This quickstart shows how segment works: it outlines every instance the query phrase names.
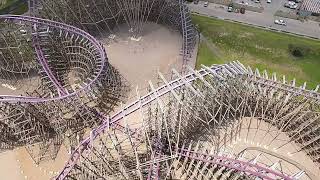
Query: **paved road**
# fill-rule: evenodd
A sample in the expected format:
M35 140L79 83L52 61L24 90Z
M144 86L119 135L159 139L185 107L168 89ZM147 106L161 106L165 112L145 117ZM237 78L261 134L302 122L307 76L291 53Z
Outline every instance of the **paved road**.
M320 39L320 27L319 22L311 21L306 22L302 22L297 20L282 18L287 22L287 26L283 26L274 24L274 20L277 19L273 14L275 14L267 9L275 9L274 6L281 6L281 1L276 2L274 1L275 4L270 7L265 8L265 12L261 13L252 12L247 10L245 14L227 12L226 7L216 4L210 3L208 7L203 7L203 2L200 1L198 5L192 4L188 4L191 11L199 13L204 15L217 17L219 18L233 20L237 21L265 27L293 33L303 35ZM264 6L265 7L268 5Z

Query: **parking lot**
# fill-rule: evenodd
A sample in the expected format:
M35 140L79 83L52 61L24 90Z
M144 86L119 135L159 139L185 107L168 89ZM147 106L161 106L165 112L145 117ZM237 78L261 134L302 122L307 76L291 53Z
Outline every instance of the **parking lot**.
M280 7L278 10L279 11L285 12L290 14L294 14L296 15L300 6L301 6L301 3L296 3L292 2L294 3L293 5L289 3L289 1L287 0L281 4L283 5L281 6Z
M256 7L260 7L263 5L261 3L257 3L261 1L259 0L253 0L255 1L251 0L234 0L235 3L237 3L251 6Z
M261 0L261 5L264 9L261 13L249 11L248 10L243 14L231 12L228 12L228 7L220 4L209 3L208 7L204 7L204 1L201 1L197 4L192 4L194 3L189 4L190 10L199 13L203 15L210 16L218 18L241 22L249 24L256 26L263 27L275 30L293 33L306 36L320 39L320 29L319 22L312 21L308 21L302 22L298 20L287 18L275 16L276 12L280 10L291 12L296 11L291 9L283 7L288 0L274 0L270 3L267 3L267 0ZM287 26L275 24L275 20L284 20L286 25Z
M277 10L282 9L283 6L287 0L271 0L271 3L267 3L267 1L266 0L262 0L261 3L261 4L264 9L264 13L270 14L274 15L275 14Z
M295 14L297 13L297 9L299 8L301 3L296 3L296 5L285 7L285 4L288 4L289 0L238 0L233 0L233 2L240 5L244 5L257 8L263 8L263 13L272 15L276 14L277 11L281 11L286 13ZM203 1L205 2L209 2L209 4L211 4L216 0L209 1L211 0L207 1ZM291 1L302 1L300 0L290 0ZM293 8L296 7L295 9Z

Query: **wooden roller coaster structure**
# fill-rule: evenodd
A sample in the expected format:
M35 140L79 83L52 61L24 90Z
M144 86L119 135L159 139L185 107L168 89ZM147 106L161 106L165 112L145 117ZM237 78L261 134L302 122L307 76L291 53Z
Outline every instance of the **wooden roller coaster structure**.
M318 178L310 170L294 160L298 153L303 153L306 157L305 162L309 160L317 166L320 161L319 146L320 139L319 134L319 105L320 99L319 86L314 90L306 90L306 83L299 87L295 85L295 80L289 81L284 76L279 80L275 73L270 77L266 71L261 74L258 70L252 71L251 67L245 68L239 61L210 67L202 66L201 70L196 71L189 67L190 73L184 76L173 70L172 81L166 80L163 75L159 73L158 89L151 82L148 95L140 96L137 91L137 100L124 107L117 113L109 118L99 127L91 131L90 136L77 147L62 172L58 175L57 179L218 179L314 179ZM255 138L264 147L248 148L237 152L230 146L242 137L244 141ZM292 158L274 152L286 152L288 146L291 150ZM250 150L259 152L252 156L246 156ZM125 128L113 128L121 124Z

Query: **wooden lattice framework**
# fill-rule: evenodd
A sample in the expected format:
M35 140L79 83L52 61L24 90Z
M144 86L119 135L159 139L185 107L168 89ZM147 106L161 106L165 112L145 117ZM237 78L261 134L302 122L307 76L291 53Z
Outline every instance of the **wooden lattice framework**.
M126 83L117 70L108 63L105 51L102 45L90 35L82 30L65 24L33 17L4 15L0 19L0 83L6 88L10 88L7 94L0 95L0 130L1 134L0 151L3 151L25 146L33 159L38 163L43 160L55 158L62 144L66 144L68 148L74 148L82 137L86 128L92 128L104 121L103 114L108 114L125 98L127 89ZM76 136L81 138L76 140Z
M269 179L317 179L315 175L305 167L303 162L295 162L293 158L301 153L306 156L305 162L310 161L317 167L320 161L319 110L320 95L318 92L319 86L314 90L306 90L306 83L297 88L295 80L287 81L284 75L280 80L274 73L270 77L265 70L262 74L257 70L253 71L250 67L246 68L237 61L229 64L217 65L210 67L203 66L201 70L196 71L190 68L191 73L183 76L173 69L172 81L167 81L160 72L157 87L150 82L150 90L147 95L141 96L137 92L137 100L125 107L98 128L93 130L88 138L83 141L75 150L62 172L58 175L56 179L216 179L252 179L256 178ZM260 143L267 145L271 151L267 147L259 148L247 148L238 153L234 153L230 145L238 139L248 140L255 136ZM283 156L276 152L285 151L288 145L296 148L291 150L292 158ZM123 128L119 128L119 124L123 124ZM258 139L258 133L262 138ZM250 152L255 156L249 156ZM282 138L283 134L287 139ZM267 138L271 134L271 138Z
M69 24L82 29L99 38L107 37L119 30L122 24L126 24L129 28L132 36L136 38L140 37L143 33L145 23L149 21L155 23L162 24L174 30L177 30L182 35L183 39L182 47L181 49L185 66L188 62L196 43L196 31L191 21L190 11L184 3L184 0L79 0L75 1L61 0L29 0L29 9L31 15L64 23Z

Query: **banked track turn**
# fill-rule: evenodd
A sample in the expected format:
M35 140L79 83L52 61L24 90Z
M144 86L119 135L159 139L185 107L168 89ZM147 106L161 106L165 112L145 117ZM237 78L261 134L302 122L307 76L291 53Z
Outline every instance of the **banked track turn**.
M26 16L8 15L0 15L0 20L12 21L13 22L28 22L34 24L34 29L39 25L44 25L50 28L56 28L60 30L64 30L67 36L75 38L83 38L78 41L83 41L88 47L93 48L96 54L98 60L97 65L98 63L97 69L95 70L93 78L87 83L79 90L71 93L67 93L53 98L40 98L36 97L20 96L0 95L0 102L15 102L34 103L50 101L59 100L78 95L82 91L87 91L94 86L102 72L104 67L107 62L107 59L104 47L92 36L88 33L82 30L72 26L65 24L49 20L33 17ZM37 45L35 45L37 51L38 59L43 67L45 69L49 72L47 74L54 84L58 84L56 78L50 71L45 59L44 58L41 51ZM61 91L66 91L61 89L61 85L58 85ZM35 39L33 43L38 43Z
M63 0L59 1L51 0L33 0L29 2L29 11L32 16L34 16L66 23L84 30L97 38L101 38L108 43L108 36L111 35L117 34L117 31L122 29L124 24L129 27L131 36L138 38L145 35L145 26L147 22L151 22L164 25L169 28L179 32L182 36L183 42L182 41L181 53L184 63L182 68L188 64L194 48L196 44L196 39L197 33L192 23L191 14L184 0L83 0L73 1Z
M95 168L94 164L98 163L100 155L98 157L96 150L100 145L95 145L94 141L103 141L105 133L114 126L123 121L131 114L133 114L137 111L147 107L151 104L157 102L161 108L161 97L170 93L179 102L179 96L177 96L176 91L185 87L191 91L196 96L203 98L201 93L191 85L196 82L202 82L202 85L213 88L207 80L208 77L220 80L222 84L229 79L240 77L248 77L252 80L254 84L261 88L261 86L277 89L282 92L286 92L295 96L303 96L310 99L316 103L320 103L320 95L318 92L319 86L314 90L307 90L304 85L296 88L294 80L290 85L284 78L282 82L277 81L275 74L270 79L265 72L262 76L257 69L254 73L250 67L246 68L239 62L233 62L228 64L216 65L209 67L203 66L203 68L197 71L188 68L192 72L184 76L180 76L175 70L176 78L169 82L162 78L164 84L155 89L151 83L150 93L140 97L135 101L124 107L120 111L109 118L99 127L91 131L90 136L83 141L81 143L72 154L69 160L60 174L55 178L61 180L69 176L72 180L71 171L75 170L75 165L82 170L80 158L83 157L82 161L89 161L89 154L94 152L98 159L92 161L93 168ZM176 144L177 148L171 144L172 148L169 148L172 155L166 156L163 151L169 151L168 148L163 149L163 145L154 144L149 146L156 146L149 160L140 164L137 164L137 168L144 166L150 166L149 170L146 170L147 174L147 179L161 179L160 174L161 166L159 162L177 158L182 159L189 159L189 170L191 165L197 160L207 164L204 166L208 168L208 164L224 166L234 170L242 172L247 175L258 177L265 179L275 179L279 178L286 179L294 179L304 173L291 174L287 174L280 172L267 166L250 161L231 158L224 156L216 156L213 159L211 154L196 151L192 152L191 145L187 148L183 148L189 145ZM140 144L142 138L141 134L136 130L130 130L131 133L128 132L130 126L126 125L119 133L123 133L128 135L128 140L131 144L133 149ZM103 174L98 175L96 171L88 169L88 171L94 172L92 178L103 177ZM116 142L120 146L122 141ZM73 178L77 177L81 179L80 176L73 176ZM123 167L118 171L121 173ZM101 161L105 161L104 157ZM160 72L160 77L163 77ZM137 142L133 140L136 138ZM140 173L140 180L142 176ZM185 160L184 164L188 161ZM313 177L312 175L308 176Z
M116 69L109 64L104 47L93 36L82 30L66 24L34 17L10 15L0 15L1 27L1 63L0 74L2 83L9 83L15 86L24 85L17 91L12 90L10 94L0 96L1 131L4 135L0 140L0 151L13 149L17 147L26 146L29 153L35 162L39 163L46 158L55 159L60 147L67 142L67 149L77 145L76 138L82 138L85 128L95 127L105 120L103 114L107 114L126 96L126 83Z

